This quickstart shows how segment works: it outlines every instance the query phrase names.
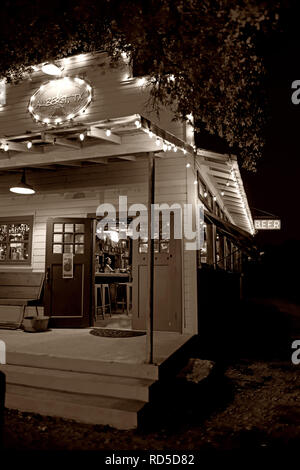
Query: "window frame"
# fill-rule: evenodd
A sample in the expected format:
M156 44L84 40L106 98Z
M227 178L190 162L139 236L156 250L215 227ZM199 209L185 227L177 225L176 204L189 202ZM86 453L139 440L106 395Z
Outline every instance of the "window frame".
M0 260L0 266L7 265L12 265L19 266L23 265L27 266L31 265L32 259L32 245L33 235L34 215L28 215L26 216L18 216L4 217L0 217L0 225L6 225L8 226L12 224L27 224L30 228L29 232L28 245L28 259L24 260L11 260L6 258L5 260ZM7 248L6 253L8 253L8 248L10 245L9 239L7 238L6 242L0 242L2 245L6 244Z

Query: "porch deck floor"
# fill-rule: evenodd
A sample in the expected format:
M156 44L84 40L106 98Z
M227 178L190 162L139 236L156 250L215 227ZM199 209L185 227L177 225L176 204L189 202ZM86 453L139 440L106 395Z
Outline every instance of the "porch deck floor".
M126 338L98 337L90 334L91 327L84 329L55 329L40 333L27 333L21 330L0 330L0 340L5 341L7 354L16 352L20 353L35 354L40 354L64 358L95 360L107 362L112 362L134 364L144 364L146 352L146 335ZM158 365L162 363L191 338L193 335L170 332L154 332L154 363Z

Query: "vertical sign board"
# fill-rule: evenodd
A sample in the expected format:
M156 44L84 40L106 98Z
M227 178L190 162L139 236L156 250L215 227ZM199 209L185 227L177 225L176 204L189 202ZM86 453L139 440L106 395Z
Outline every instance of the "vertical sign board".
M256 230L280 230L281 228L281 220L279 219L254 219L254 226Z
M2 106L6 104L6 84L4 80L3 80L1 81L0 82L0 106Z

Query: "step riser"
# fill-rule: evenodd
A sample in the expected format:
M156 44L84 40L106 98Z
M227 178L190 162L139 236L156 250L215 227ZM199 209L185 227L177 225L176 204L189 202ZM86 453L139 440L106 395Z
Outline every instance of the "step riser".
M15 384L60 391L83 394L109 396L114 397L128 399L132 399L147 402L149 399L149 387L145 386L134 386L116 383L94 383L86 379L83 373L81 380L70 378L51 377L51 381L48 376L37 375L22 373L13 373L9 371L9 366L4 369L6 376L7 384Z
M157 380L159 375L159 370L158 366L145 364L140 364L108 362L95 361L86 359L75 359L63 357L57 357L40 354L35 354L12 352L8 352L6 359L7 364L32 367L69 371L99 374L115 376Z
M49 398L40 400L32 399L15 394L11 391L6 394L6 401L5 405L7 408L19 410L19 411L37 413L43 415L75 420L82 423L108 425L122 430L133 429L137 427L138 421L138 417L136 412L128 412L120 410L108 409L97 407L79 405L70 403L56 401L51 397L51 393L49 390Z

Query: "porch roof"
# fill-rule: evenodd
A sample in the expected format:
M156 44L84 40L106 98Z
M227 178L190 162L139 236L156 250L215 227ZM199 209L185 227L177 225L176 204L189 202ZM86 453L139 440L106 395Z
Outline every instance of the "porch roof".
M217 197L221 197L231 217L234 224L249 233L253 235L255 231L252 217L238 164L236 156L232 155L216 153L202 149L197 149L197 156L198 162L212 182L213 185L218 191Z
M133 161L138 157L148 152L163 153L169 153L178 152L178 156L195 152L193 147L170 133L160 128L152 122L138 114L82 124L71 123L67 126L61 127L42 126L40 131L28 132L22 135L14 135L7 137L0 137L0 147L2 151L0 155L0 172L13 171L19 171L24 168L53 169L63 166L77 166L100 163L105 164L115 159Z

